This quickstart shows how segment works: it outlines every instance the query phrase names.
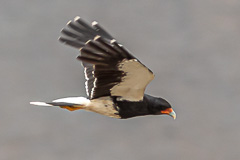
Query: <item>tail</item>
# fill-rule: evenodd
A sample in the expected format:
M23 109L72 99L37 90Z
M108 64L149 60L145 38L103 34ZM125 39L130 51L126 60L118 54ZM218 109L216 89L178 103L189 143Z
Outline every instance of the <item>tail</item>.
M67 97L69 98L65 98L57 99L53 101L48 103L44 102L30 102L30 104L40 106L58 106L62 108L66 109L70 111L74 111L77 110L82 109L90 103L90 100L84 97Z

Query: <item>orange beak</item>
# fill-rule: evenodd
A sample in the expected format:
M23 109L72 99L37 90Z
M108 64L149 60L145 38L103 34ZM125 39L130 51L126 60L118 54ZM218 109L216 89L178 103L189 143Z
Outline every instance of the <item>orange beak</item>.
M168 108L166 109L161 111L161 114L166 114L171 116L171 118L172 116L175 121L176 117L176 114L172 108Z

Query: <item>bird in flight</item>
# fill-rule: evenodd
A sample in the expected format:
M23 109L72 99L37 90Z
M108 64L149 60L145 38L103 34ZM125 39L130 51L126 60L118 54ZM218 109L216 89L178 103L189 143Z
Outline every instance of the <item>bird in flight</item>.
M84 68L85 80L86 78L85 86L88 97L72 97L57 99L49 103L43 102L29 102L34 105L47 106L57 106L72 111L82 109L98 113L110 117L122 119L133 118L131 117L150 115L169 115L175 119L176 115L171 106L165 99L159 98L144 94L146 86L154 79L154 73L149 69L136 58L125 48L118 42L104 29L95 21L90 25L81 18L76 16L73 20L68 22L65 28L62 29L59 41L76 48L80 50L80 55L76 58L81 61Z

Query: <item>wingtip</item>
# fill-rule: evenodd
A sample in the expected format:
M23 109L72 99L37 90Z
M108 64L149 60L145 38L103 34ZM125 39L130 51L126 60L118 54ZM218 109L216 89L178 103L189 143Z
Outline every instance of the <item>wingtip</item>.
M81 61L81 55L78 55L76 58L76 59Z
M110 42L111 44L112 42L112 44L116 42L115 38L114 40L113 38Z
M61 36L59 36L58 39L58 41L61 41L62 43Z
M71 20L69 21L68 21L66 25L68 25L73 21Z
M61 36L59 36L58 38L58 42L59 41L64 44L66 44L66 40Z
M80 19L80 16L76 16L74 19L74 21L78 21L76 20Z
M97 21L93 21L92 24L92 26L97 25L99 23Z
M92 40L87 40L85 43L85 45L89 44L91 41Z
M94 41L96 41L102 37L98 35L97 34L94 38Z

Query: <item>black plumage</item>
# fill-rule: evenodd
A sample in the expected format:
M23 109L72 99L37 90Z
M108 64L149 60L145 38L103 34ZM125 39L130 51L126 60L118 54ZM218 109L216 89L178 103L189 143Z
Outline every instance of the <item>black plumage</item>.
M160 111L168 109L166 108L171 108L170 104L165 100L161 98L158 98L145 94L143 100L143 101L138 102L122 101L118 101L115 96L114 98L114 102L117 107L118 113L122 119L133 118L131 117L150 115L158 115L162 113Z

